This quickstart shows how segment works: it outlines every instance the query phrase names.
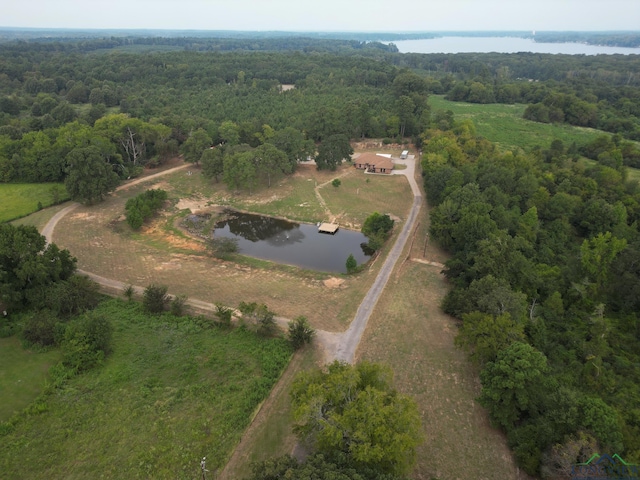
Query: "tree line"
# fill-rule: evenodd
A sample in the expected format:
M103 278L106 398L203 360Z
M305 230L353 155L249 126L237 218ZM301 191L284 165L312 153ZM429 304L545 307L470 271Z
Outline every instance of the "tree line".
M499 152L494 145L477 137L472 123L454 120L448 129L429 129L423 137L423 164L425 191L432 206L430 235L451 253L444 272L453 287L443 301L443 310L462 321L456 342L479 367L482 386L480 402L488 409L493 422L504 430L521 467L532 474L558 475L559 464L578 463L577 452L599 451L623 452L631 461L640 457L639 425L636 410L640 379L634 366L640 359L640 330L638 324L640 272L635 266L640 258L640 190L637 183L629 181L616 139L599 140L582 148L597 160L588 164L578 151L553 140L549 148L527 153Z

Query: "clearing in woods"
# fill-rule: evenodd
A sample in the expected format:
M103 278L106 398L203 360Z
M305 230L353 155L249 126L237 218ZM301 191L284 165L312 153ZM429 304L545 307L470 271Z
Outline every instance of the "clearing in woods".
M307 316L315 328L330 331L343 331L348 325L358 305L374 279L382 262L377 261L358 276L345 278L343 282L328 282L330 276L261 262L220 262L205 255L201 244L182 234L175 226L178 207L139 233L132 233L123 221L122 212L126 200L147 188L163 188L181 205L203 210L216 204L225 204L251 211L310 221L324 220L327 213L315 196L314 188L340 175L343 184L337 189L329 185L319 189L332 213L357 227L374 210L392 214L402 222L410 209L412 197L407 181L398 177L365 176L359 172L322 172L302 168L297 174L280 182L277 189L265 190L251 196L233 196L221 186L204 181L200 175L186 175L184 171L125 190L109 198L99 207L79 207L61 221L54 235L54 241L76 254L83 270L138 285L147 285L152 281L169 285L171 292L210 302L218 301L233 306L242 301L262 302L284 317ZM452 345L456 329L454 320L440 312L439 304L447 289L439 268L420 262L443 263L447 256L425 242L428 223L428 213L423 209L418 229L405 260L400 260L379 302L361 342L356 358L389 363L395 369L398 389L415 397L422 411L426 441L419 451L419 460L413 478L525 478L517 469L503 436L489 426L486 412L474 401L479 392L478 376L462 353ZM292 444L287 385L292 375L284 374L282 385L274 390L223 473L223 478L235 478L248 473L248 462L286 451ZM304 368L308 368L319 354L307 355ZM264 444L285 446L266 450Z

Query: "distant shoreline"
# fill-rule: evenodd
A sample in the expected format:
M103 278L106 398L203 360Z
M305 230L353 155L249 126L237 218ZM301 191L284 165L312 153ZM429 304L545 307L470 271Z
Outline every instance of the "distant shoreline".
M435 31L379 32L337 31L258 31L212 30L158 29L128 29L108 28L104 29L84 28L52 28L0 26L0 39L6 41L45 38L101 38L106 36L127 37L169 37L224 38L268 38L299 37L325 39L370 41L390 41L421 40L455 36L460 37L506 37L533 38L536 42L551 43L582 42L593 45L622 46L640 46L640 30L630 31L532 31L514 30L459 31L455 30Z

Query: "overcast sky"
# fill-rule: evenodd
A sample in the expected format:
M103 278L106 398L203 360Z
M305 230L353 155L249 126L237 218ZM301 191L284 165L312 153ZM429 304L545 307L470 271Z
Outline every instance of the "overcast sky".
M404 31L480 30L640 30L640 0L360 0L75 0L6 0L0 11L0 26L52 28L135 28L158 29L237 30L327 31Z

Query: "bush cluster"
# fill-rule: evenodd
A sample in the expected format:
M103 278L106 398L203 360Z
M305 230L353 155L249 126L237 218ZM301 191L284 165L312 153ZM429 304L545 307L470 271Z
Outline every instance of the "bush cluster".
M145 221L151 217L163 204L167 198L167 192L160 189L151 189L130 199L126 202L125 209L126 220L130 227L134 229L139 229Z
M381 248L393 227L394 221L386 214L383 215L377 212L373 212L365 221L361 230L363 234L369 238L368 246L371 250L375 251Z

